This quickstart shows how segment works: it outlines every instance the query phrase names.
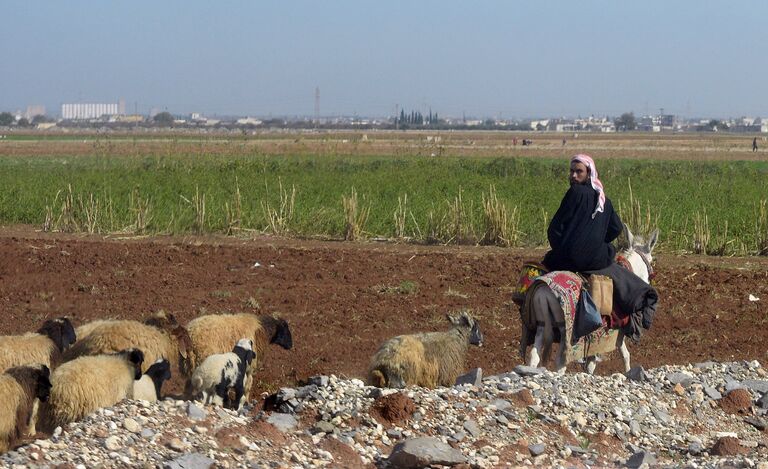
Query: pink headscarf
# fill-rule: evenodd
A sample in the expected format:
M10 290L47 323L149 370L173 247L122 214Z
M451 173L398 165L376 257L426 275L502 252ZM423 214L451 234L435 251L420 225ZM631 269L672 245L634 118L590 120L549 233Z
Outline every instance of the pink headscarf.
M571 163L576 162L584 164L589 170L591 186L594 190L598 192L598 202L594 212L593 211L592 218L594 219L597 213L604 211L605 199L605 195L603 185L598 176L598 172L595 164L593 160L589 155L583 154L577 154L571 158Z

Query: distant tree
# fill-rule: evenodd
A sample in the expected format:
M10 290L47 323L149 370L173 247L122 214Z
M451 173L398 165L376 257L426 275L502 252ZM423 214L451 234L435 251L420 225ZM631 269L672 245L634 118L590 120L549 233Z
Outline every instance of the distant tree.
M708 130L715 131L719 131L726 130L728 129L728 125L724 122L719 120L713 119L709 121L708 126Z
M3 126L7 126L11 125L14 121L14 117L11 113L7 112L4 112L0 113L0 125Z
M633 111L628 113L624 113L618 118L613 122L617 130L625 131L636 130L637 126Z
M31 125L28 119L26 118L21 118L17 123L18 126L23 127L27 127Z
M168 112L162 112L154 115L153 121L159 125L168 126L172 125L174 121L174 117Z
M47 116L42 114L38 114L38 115L33 116L32 121L31 120L32 125L36 125L40 123L50 122L50 120Z

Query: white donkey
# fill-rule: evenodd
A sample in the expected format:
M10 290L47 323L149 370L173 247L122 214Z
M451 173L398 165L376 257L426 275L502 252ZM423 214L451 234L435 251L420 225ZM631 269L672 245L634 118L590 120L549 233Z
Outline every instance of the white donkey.
M566 368L566 357L567 349L564 314L559 302L550 288L535 288L531 299L532 315L535 319L537 326L534 344L531 350L528 365L532 367L537 367L542 359L546 360L549 356L554 337L554 327L558 324L561 340L555 363L555 372L564 373ZM649 284L652 273L652 251L657 242L659 230L654 230L647 241L638 236L634 236L628 227L624 225L625 232L629 247L618 254L627 260L633 273ZM620 352L624 364L625 372L630 370L630 353L624 340L626 335L619 330L616 343L616 347ZM598 356L589 356L586 360L585 370L591 374L595 371ZM527 345L527 336L525 332L526 324L522 325L524 332L521 337L520 353L525 360Z

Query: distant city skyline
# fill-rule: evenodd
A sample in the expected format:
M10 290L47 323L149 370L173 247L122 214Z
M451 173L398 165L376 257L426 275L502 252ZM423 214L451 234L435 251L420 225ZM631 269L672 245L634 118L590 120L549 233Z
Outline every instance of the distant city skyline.
M557 117L616 116L632 110L637 116L664 113L688 117L768 116L768 93L764 18L768 17L767 2L657 1L630 3L604 1L566 2L445 1L395 2L350 1L226 2L179 1L122 3L75 0L65 3L47 0L38 2L7 1L0 16L0 53L3 58L0 111L24 111L30 106L43 106L50 115L59 115L63 103L114 103L124 96L126 112L148 114L152 108L184 116L195 112L210 116L393 116L401 109L438 112L441 116L512 119Z

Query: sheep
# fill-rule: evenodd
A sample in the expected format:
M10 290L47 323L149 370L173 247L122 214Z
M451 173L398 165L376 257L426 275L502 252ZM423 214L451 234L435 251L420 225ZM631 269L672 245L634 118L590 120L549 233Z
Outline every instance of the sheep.
M187 399L200 399L206 404L210 403L237 410L241 408L245 399L245 382L249 367L255 357L253 350L253 343L251 339L244 338L239 340L230 353L209 355L194 372L186 386L185 393Z
M41 430L50 434L55 428L81 419L100 408L111 406L126 398L132 399L134 382L141 378L141 368L145 357L140 349L128 349L115 354L92 356L83 356L63 364L52 373L51 378L53 385L47 403L41 405L39 418Z
M183 376L188 376L192 369L191 361L188 352L191 348L191 341L185 329L180 326L173 315L160 311L146 319L143 323L131 320L117 320L95 321L95 325L87 327L86 335L80 338L65 354L65 359L72 359L82 356L108 354L132 347L141 349L145 355L145 368L160 359L167 358L172 366L177 368Z
M191 350L190 355L199 363L210 355L229 352L233 343L242 338L252 339L254 346L255 362L249 369L245 388L246 396L250 391L253 375L261 362L268 344L276 344L286 349L291 349L293 344L291 333L288 323L283 319L264 315L258 316L246 313L236 314L206 315L197 318L189 322L186 327L191 340Z
M368 381L370 385L381 387L403 388L410 385L416 385L429 388L440 386L453 386L463 369L468 344L482 346L483 337L478 324L467 312L463 312L458 316L447 315L453 326L450 330L442 332L421 333L394 337L384 342L373 357L369 368Z
M151 402L158 401L161 397L161 388L164 381L171 378L170 364L167 359L159 359L148 368L141 378L133 383L133 399L138 400L143 400Z
M49 396L51 387L50 376L50 369L45 365L13 367L0 374L0 416L0 453L7 451L23 436L32 436L35 432L35 419L39 401L46 401Z
M56 319L50 319L44 322L37 332L14 336L0 336L0 372L13 367L37 364L42 364L54 369L62 360L62 354L76 339L75 330L67 317Z

